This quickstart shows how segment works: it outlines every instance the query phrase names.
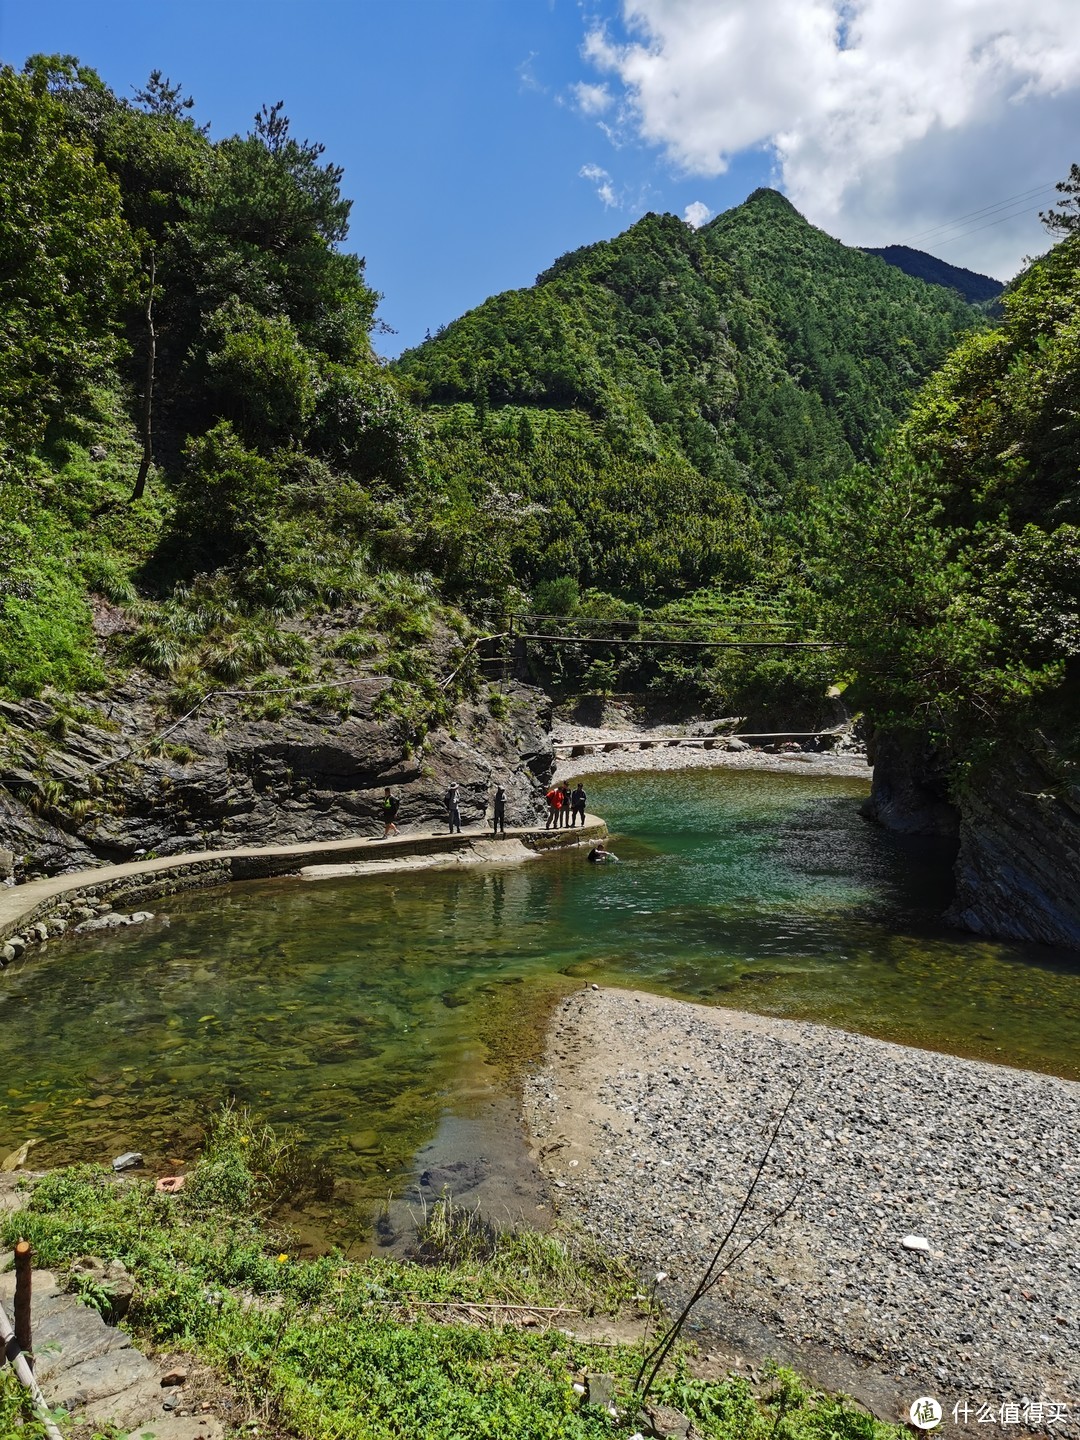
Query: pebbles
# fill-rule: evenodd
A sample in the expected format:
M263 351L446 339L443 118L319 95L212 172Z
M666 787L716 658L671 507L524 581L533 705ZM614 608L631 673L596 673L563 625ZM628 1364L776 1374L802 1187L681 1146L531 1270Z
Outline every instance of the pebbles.
M888 1382L897 1402L930 1392L944 1402L1067 1402L1071 1417L1055 1434L1080 1435L1080 1084L905 1047L826 1028L607 990L578 992L555 1013L546 1068L528 1084L525 1107L537 1142L565 1141L544 1163L560 1184L559 1206L614 1249L632 1255L644 1271L666 1270L665 1303L689 1292L747 1190L779 1113L797 1084L800 1089L730 1254L795 1194L792 1211L732 1267L710 1301L713 1324L735 1316L766 1327L778 1353L793 1348L812 1374L814 1354L841 1353Z
M809 773L870 780L872 772L864 754L850 752L813 752L770 753L748 747L742 742L717 742L716 749L706 750L700 746L663 744L646 750L599 750L587 755L558 757L554 777L558 782L580 776L639 771L669 771L718 767L759 771ZM598 729L563 724L552 729L553 742L597 746L624 740L629 732L618 729ZM721 749L723 743L738 744L742 749ZM656 731L659 740L664 740L664 726Z

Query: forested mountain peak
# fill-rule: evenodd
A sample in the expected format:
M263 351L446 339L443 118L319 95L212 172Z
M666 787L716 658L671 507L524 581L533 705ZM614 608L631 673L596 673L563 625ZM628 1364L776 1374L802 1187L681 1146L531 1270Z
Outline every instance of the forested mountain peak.
M748 207L768 207L778 215L787 214L809 224L790 200L779 191L770 187L757 187L742 204L716 217L703 228L707 229L725 216Z
M814 228L778 191L763 189L696 232L673 215L647 214L619 236L569 252L541 274L534 286L493 297L396 362L424 405L472 402L485 410L511 406L564 411L572 408L620 429L627 440L676 453L706 477L722 481L770 508L801 507L810 491L872 453L875 438L900 415L919 381L942 359L954 337L979 321L972 309L953 293L921 283Z

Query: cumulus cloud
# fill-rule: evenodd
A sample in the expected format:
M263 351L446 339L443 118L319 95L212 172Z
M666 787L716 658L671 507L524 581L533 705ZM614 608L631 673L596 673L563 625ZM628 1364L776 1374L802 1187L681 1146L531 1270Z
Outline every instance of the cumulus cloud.
M584 55L616 88L617 117L634 135L661 148L683 173L709 177L721 176L737 153L757 147L773 152L779 182L797 206L823 227L859 243L884 243L1045 182L1046 193L1029 201L1017 219L994 217L967 247L977 257L1045 246L1033 213L1051 200L1051 182L1068 171L1080 118L1080 31L1075 0L721 0L622 0L623 31L596 26L585 36ZM953 252L956 263L972 262Z
M618 208L619 203L610 174L604 169L593 163L589 163L582 166L578 176L591 182L596 185L596 193L606 207Z
M602 114L612 106L613 98L607 84L592 84L581 82L572 86L571 90L577 108L588 117Z
M712 215L710 208L701 201L693 201L684 208L684 220L694 229L700 228Z

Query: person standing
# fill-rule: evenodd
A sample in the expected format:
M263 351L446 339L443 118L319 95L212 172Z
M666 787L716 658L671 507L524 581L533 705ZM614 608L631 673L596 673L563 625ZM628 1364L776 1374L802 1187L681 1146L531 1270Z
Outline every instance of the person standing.
M580 780L571 795L571 826L574 827L579 816L583 829L585 825L587 795Z
M504 786L500 785L496 788L493 805L493 834L501 833L505 835L505 815L506 795Z
M546 798L548 806L548 816L545 828L549 830L559 826L562 801L562 793L558 786L553 785L546 794Z
M569 781L565 781L561 788L562 799L561 812L561 823L564 828L568 827L572 824L571 809L571 793Z
M461 833L461 825L460 806L458 785L455 781L449 787L444 798L448 817L450 833Z
M400 808L400 798L393 795L390 788L386 786L382 803L382 809L384 825L384 832L383 839L388 839L391 833L399 834L395 821Z

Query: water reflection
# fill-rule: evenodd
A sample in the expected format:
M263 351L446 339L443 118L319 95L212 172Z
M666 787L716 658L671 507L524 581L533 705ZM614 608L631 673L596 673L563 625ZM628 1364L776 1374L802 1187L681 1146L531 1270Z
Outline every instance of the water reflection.
M464 1114L492 1082L486 1063L529 1054L547 996L584 978L645 987L766 1013L821 1019L881 1036L1076 1076L1080 1048L1078 957L1037 947L991 944L945 931L936 918L948 895L947 855L929 846L897 841L863 822L856 811L866 788L857 782L724 772L599 777L588 783L593 805L618 834L619 866L590 867L581 851L486 872L435 872L335 881L258 883L166 903L170 926L64 944L20 969L9 967L0 983L0 1156L38 1136L37 1163L106 1158L132 1147L163 1160L189 1158L205 1119L223 1099L234 1097L270 1121L300 1124L330 1155L351 1196L382 1198L448 1113Z

